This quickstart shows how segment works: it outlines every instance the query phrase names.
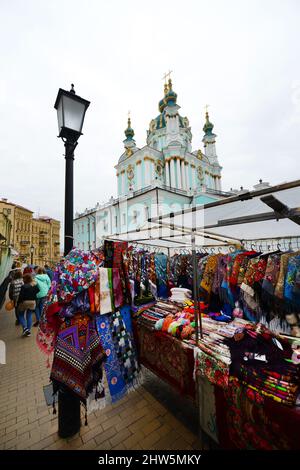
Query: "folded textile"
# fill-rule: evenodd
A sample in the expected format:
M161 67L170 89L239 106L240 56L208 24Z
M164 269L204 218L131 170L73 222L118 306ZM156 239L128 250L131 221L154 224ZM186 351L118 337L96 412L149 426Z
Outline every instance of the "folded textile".
M106 314L112 312L113 307L112 304L111 293L109 279L109 270L106 268L100 268L99 271L100 293L100 314Z

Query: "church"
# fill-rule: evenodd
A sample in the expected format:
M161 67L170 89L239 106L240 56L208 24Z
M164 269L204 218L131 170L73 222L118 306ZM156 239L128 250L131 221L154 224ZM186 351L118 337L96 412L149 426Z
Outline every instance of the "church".
M158 104L159 114L150 122L145 146L139 148L136 144L130 117L125 131L124 150L115 167L116 171L118 196L109 200L106 204L97 204L91 209L87 209L82 213L76 213L74 221L74 245L85 250L92 249L100 245L103 238L134 230L142 227L149 217L172 212L197 205L211 202L232 194L222 192L221 181L221 170L216 151L216 136L213 132L214 126L211 122L207 110L203 130L203 149L192 150L192 134L188 118L183 116L179 113L180 107L177 103L177 97L170 78L164 85L164 95Z

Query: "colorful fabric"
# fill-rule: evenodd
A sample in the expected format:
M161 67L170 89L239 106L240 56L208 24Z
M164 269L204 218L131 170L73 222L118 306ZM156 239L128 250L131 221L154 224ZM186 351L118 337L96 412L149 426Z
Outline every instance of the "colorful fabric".
M287 270L286 278L284 288L284 297L295 310L299 311L300 307L300 256L296 256L289 259Z
M105 262L104 266L107 268L111 268L113 267L114 251L114 242L110 240L105 240L104 243L104 250Z
M93 285L88 288L89 301L90 305L90 311L91 313L95 313L95 285Z
M171 336L160 331L156 331L140 323L134 322L135 336L137 340L140 363L149 369L159 377L167 382L181 393L195 399L195 383L193 379L194 360L193 353L193 348L187 344Z
M206 264L205 267L200 285L201 288L205 290L208 294L210 294L213 286L214 278L216 274L219 255L211 255L213 256L209 256Z
M225 390L215 386L216 410L218 433L221 449L263 450L298 450L300 445L299 437L300 415L298 410L286 407L267 398L263 398L260 394L248 387L242 385L240 381L234 377L230 377L229 387Z
M86 252L74 248L56 267L47 300L47 304L68 302L81 292L86 289L97 280L99 266L103 265L104 259L103 252L101 251Z
M89 319L88 315L77 314L72 318L66 319L61 325L56 342L54 356L50 378L52 380L54 393L58 391L61 386L65 386L85 403L89 394L102 378L102 366L105 356L100 340L95 327L95 321Z
M106 355L106 359L104 366L105 371L111 399L113 403L122 398L126 394L127 390L126 384L122 373L120 363L112 336L111 327L111 321L110 314L105 314L96 317L96 324L98 333L101 339L102 344Z
M122 266L123 252L127 250L128 246L128 243L126 242L113 242L113 268L118 268L119 270Z
M139 371L139 367L135 347L132 340L132 336L131 331L128 331L120 311L116 311L111 314L111 325L112 337L120 364L122 374L127 387L133 386L138 379ZM128 324L128 319L126 321Z
M119 269L117 268L113 268L112 272L113 280L114 304L115 308L118 308L123 305L124 301L123 296L122 286Z
M254 290L253 288L255 283L262 281L266 272L267 260L266 258L253 258L249 260L249 261L242 285L241 284L241 289L248 293L250 295L254 296Z
M300 252L297 252L293 253L285 253L281 255L280 262L280 268L277 283L274 294L280 299L284 299L284 292L285 278L286 276L289 259L295 256L300 254Z
M155 257L156 279L157 277L157 289L158 297L163 298L167 298L168 296L167 285L167 256L164 254L156 254Z
M229 379L229 366L225 363L212 356L207 354L199 348L194 348L195 366L195 376L200 375L207 378L211 383L224 388L228 387Z
M112 312L113 307L112 306L111 292L109 278L109 272L110 272L108 268L100 268L99 271L100 293L100 314L106 314Z

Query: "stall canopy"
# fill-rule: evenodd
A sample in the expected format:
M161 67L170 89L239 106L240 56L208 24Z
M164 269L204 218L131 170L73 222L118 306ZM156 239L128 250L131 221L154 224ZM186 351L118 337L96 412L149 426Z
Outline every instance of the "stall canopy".
M150 218L149 222L154 223L174 233L192 232L207 237L215 237L224 240L235 240L241 242L260 239L277 239L300 236L300 180L259 190L246 192L215 202L156 217Z
M184 228L178 229L172 229L168 227L164 227L154 224L148 223L139 229L107 237L107 239L121 241L125 241L142 245L160 248L174 249L187 248L192 247L192 231ZM235 243L235 241L214 235L210 236L210 235L203 236L202 234L195 233L195 242L196 246L224 246Z

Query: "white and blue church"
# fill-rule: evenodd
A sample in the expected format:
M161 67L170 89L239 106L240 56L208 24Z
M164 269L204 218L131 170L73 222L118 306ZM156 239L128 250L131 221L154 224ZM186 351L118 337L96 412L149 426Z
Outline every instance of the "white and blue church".
M213 132L214 125L210 121L208 112L206 112L203 130L203 149L192 150L192 134L188 118L180 115L180 107L177 103L177 95L173 88L171 78L164 86L164 96L158 103L159 114L151 120L147 134L146 145L140 148L136 144L130 118L128 118L128 125L125 131L124 150L115 167L117 179L118 197L113 197L105 204L97 204L91 209L87 209L82 213L76 213L74 221L74 245L85 250L92 249L100 245L103 239L110 236L128 232L142 227L151 216L172 212L185 208L210 202L231 195L222 191L221 180L221 169L216 151L216 136Z

